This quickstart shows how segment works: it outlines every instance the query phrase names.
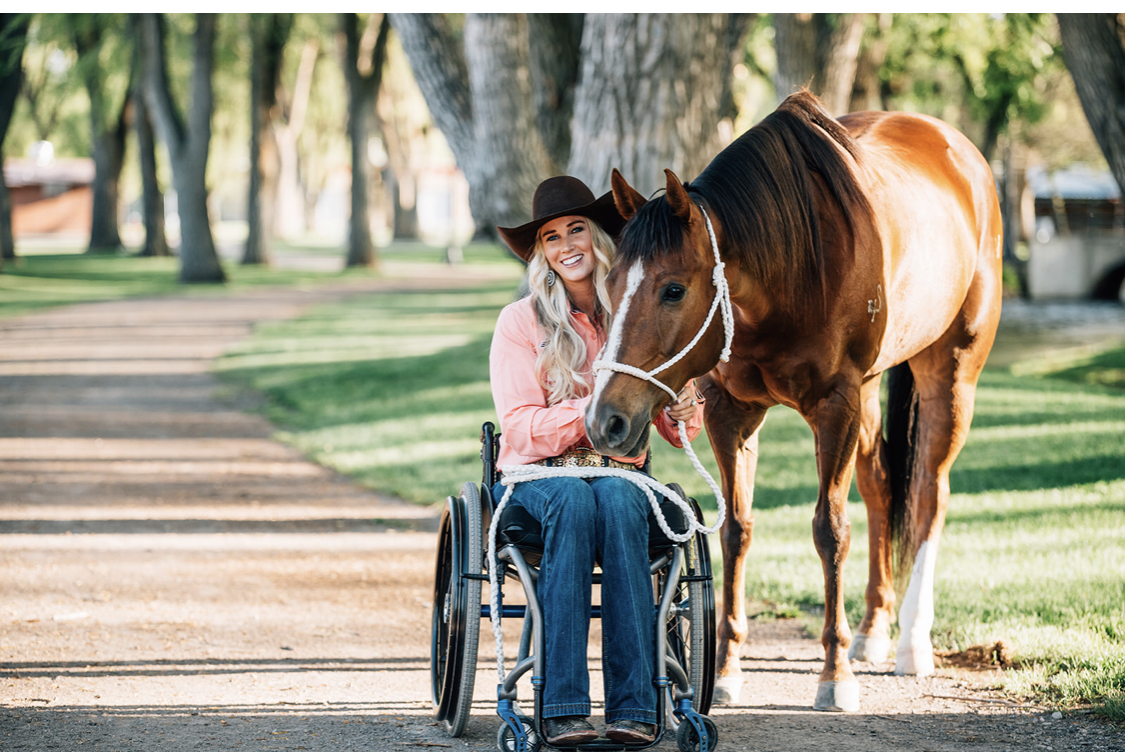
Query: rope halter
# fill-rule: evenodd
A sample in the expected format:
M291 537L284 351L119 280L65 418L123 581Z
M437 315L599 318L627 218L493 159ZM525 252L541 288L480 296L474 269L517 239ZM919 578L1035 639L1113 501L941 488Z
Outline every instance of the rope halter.
M700 210L704 217L715 261L712 278L716 293L704 322L692 340L677 354L662 365L647 372L636 367L610 360L598 360L593 363L593 369L599 377L604 370L630 375L653 384L667 393L675 400L678 395L674 390L656 378L658 374L680 361L693 349L709 328L717 310L721 310L724 329L724 345L720 355L720 361L729 362L734 326L729 286L725 274L725 265L721 258L711 220L701 205ZM699 460L687 436L686 423L678 420L678 428L682 446L696 470L704 479L715 495L718 506L718 519L713 529L691 524L694 529L710 534L717 531L724 521L726 509L725 500L718 485ZM630 273L631 278L636 271L638 279L630 281L620 303L617 323L622 326L633 296L639 283L639 263Z
M492 515L488 536L490 599L490 613L495 640L499 681L503 683L505 674L501 628L496 548L497 530L502 511L510 500L516 484L554 477L575 477L588 479L599 477L619 477L631 482L644 492L660 528L669 539L678 543L686 542L697 533L712 534L720 529L725 519L726 504L720 488L698 458L687 435L686 423L681 420L677 426L682 446L695 468L714 493L718 508L717 522L713 527L707 527L695 519L694 513L687 501L671 489L644 473L614 468L551 468L538 465L509 465L501 468L505 493ZM705 220L715 260L712 278L716 293L706 319L693 339L673 358L657 368L647 372L635 367L609 360L596 360L591 366L600 379L602 370L623 373L652 383L676 399L677 393L654 376L674 365L691 351L710 327L716 311L721 310L726 340L719 360L728 363L734 328L730 293L712 224L705 210L699 206ZM622 298L612 337L619 337L625 316L643 273L638 263L630 272L626 291ZM657 492L683 510L689 528L683 533L674 533L661 511Z

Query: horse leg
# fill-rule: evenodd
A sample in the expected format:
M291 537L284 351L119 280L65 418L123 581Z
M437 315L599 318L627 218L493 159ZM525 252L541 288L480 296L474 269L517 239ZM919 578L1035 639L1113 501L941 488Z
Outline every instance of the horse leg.
M855 711L859 709L859 688L847 656L851 635L846 618L842 581L843 568L850 546L850 523L847 516L846 505L854 464L860 424L859 381L854 384L841 384L818 402L809 422L815 432L818 472L820 487L813 523L814 542L823 566L825 582L825 620L821 640L825 650L825 664L820 676L814 707L818 710Z
M982 281L979 277L957 319L938 341L909 360L919 395L919 438L910 490L912 506L912 535L915 548L915 558L909 584L899 612L900 638L896 656L895 674L929 675L935 670L930 633L934 618L933 582L940 537L944 524L949 494L949 471L965 442L972 418L977 381L992 345L999 316L999 285L990 285L986 274Z
M881 375L877 375L863 384L860 391L861 413L856 466L856 481L867 510L869 542L869 577L865 595L866 613L857 630L849 654L851 660L878 663L886 661L891 649L890 627L894 620L895 593L892 576L892 540L890 520L891 495L879 397Z
M752 505L754 480L758 455L758 435L765 416L765 408L755 407L749 410L733 401L723 392L704 381L700 384L707 399L705 403L707 432L721 473L722 489L727 502L727 516L720 532L723 564L722 608L717 631L717 673L713 697L714 704L735 704L738 700L743 681L740 668L740 652L747 633L745 601L745 562L750 548L753 526Z

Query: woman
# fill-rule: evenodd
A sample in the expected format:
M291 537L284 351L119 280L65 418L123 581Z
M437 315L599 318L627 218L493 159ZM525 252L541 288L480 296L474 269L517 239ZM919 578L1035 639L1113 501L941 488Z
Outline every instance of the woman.
M624 226L610 192L598 198L577 178L562 176L541 182L533 198L533 221L516 228L497 228L508 246L528 264L529 296L503 308L497 323L490 354L491 387L502 430L498 466L535 463L559 466L596 464L636 470L645 457L604 458L592 451L583 427L593 383L592 363L608 337L610 310L606 281L615 247L610 236ZM586 659L594 560L603 565L601 586L607 737L621 743L651 742L655 737L657 697L653 683L654 605L647 547L649 504L643 492L626 480L609 476L590 480L566 477L518 483L509 503L522 506L542 524L545 546L537 588L544 612L545 667L542 714L546 741L553 746L575 746L599 737L590 722L589 680ZM687 421L689 439L699 434L702 416L694 383L653 421L661 436L680 447L676 421ZM493 494L500 499L505 489L498 484Z

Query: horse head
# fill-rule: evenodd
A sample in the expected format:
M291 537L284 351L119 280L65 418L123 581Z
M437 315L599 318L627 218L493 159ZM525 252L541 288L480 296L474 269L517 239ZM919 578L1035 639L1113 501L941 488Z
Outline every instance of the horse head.
M588 437L599 452L615 456L635 456L645 451L650 423L691 378L707 373L718 363L724 351L724 325L714 313L725 292L716 289L717 246L713 246L709 223L718 235L717 217L708 218L681 182L670 170L665 170L667 185L665 195L648 202L615 169L611 178L616 207L628 221L621 235L616 261L608 281L615 314L607 342L598 362L593 398L587 410L585 424Z

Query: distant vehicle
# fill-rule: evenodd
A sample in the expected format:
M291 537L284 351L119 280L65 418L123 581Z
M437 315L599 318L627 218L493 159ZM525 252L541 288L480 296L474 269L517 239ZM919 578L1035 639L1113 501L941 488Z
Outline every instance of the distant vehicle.
M1028 282L1030 297L1034 299L1081 298L1116 299L1125 303L1125 211L1118 186L1110 173L1093 171L1083 165L1049 173L1040 168L1029 168L1027 175L1028 186L1034 194L1035 216L1035 231L1029 243Z

